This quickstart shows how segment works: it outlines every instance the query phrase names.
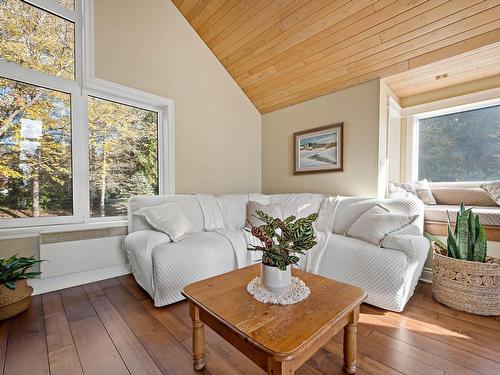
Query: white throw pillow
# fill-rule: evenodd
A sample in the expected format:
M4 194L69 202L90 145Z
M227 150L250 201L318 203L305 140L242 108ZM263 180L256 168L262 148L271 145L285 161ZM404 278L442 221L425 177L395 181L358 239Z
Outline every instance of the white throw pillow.
M387 197L392 199L397 198L417 198L417 194L414 187L412 183L400 183L389 181L387 191Z
M424 180L417 181L413 183L416 193L419 199L423 201L425 205L436 205L436 201L433 195L428 182L427 179L422 179Z
M500 206L500 180L496 181L484 183L480 185L480 188L484 190L495 202L496 204Z
M134 212L135 215L144 216L150 225L156 230L167 234L174 243L182 239L186 235L195 231L194 226L178 205L173 202L169 202L161 205L150 207L144 207Z
M266 205L255 201L249 201L247 204L247 226L252 227L260 226L265 223L256 216L256 211L262 211L268 215L274 218L282 218L282 212L280 204L270 204Z
M386 235L394 233L404 228L412 223L417 219L418 215L410 216L398 213L392 213L387 209L379 205L376 205L360 216L352 225L346 233L347 236L363 240L378 246L381 244Z

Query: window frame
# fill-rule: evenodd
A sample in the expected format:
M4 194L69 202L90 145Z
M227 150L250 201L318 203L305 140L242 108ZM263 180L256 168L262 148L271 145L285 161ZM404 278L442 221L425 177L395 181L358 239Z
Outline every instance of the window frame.
M434 109L413 113L411 108L405 110L407 114L403 124L406 129L406 175L405 182L410 182L417 181L420 177L418 176L419 164L419 120L446 115L496 106L500 105L500 91L496 89L483 93L487 95L493 92L493 98L480 101L476 101L470 100L468 103ZM446 101L449 103L457 102L462 98L453 98L455 101ZM471 98L481 98L480 94L469 96ZM477 181L463 181L466 183L475 182ZM417 108L423 109L426 107L417 106ZM432 109L432 103L428 106Z
M158 116L158 174L160 195L175 193L174 148L174 102L170 99L162 97L98 78L94 76L93 50L93 0L75 0L75 9L71 10L51 0L21 0L27 3L74 23L75 27L75 79L66 79L23 67L17 64L0 60L0 77L71 94L71 122L73 215L52 217L20 218L0 219L0 234L26 230L30 228L41 228L56 225L88 225L93 226L103 223L123 222L128 216L119 216L90 218L89 185L88 123L87 104L89 95L156 112Z
M168 128L168 113L165 113L165 108L161 109L156 106L132 99L133 95L126 97L122 95L118 96L115 94L100 89L84 88L82 91L84 108L83 109L84 123L88 124L88 99L90 96L105 100L112 101L117 103L142 109L157 113L158 118L157 131L157 149L158 187L159 195L169 194L174 189L168 184L167 173L160 172L169 168L169 163L167 150L168 138L168 131L164 131ZM80 152L85 154L84 159L85 169L84 169L87 186L85 193L85 202L87 202L87 209L85 213L85 222L99 222L108 221L127 220L127 216L91 217L90 212L89 167L88 128L86 125L84 137L86 148ZM131 89L123 87L119 90L124 92Z

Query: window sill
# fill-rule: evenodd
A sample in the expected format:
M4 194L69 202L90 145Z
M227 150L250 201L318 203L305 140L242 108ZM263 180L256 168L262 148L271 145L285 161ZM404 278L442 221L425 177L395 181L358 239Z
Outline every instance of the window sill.
M43 233L62 232L75 231L94 230L106 228L124 227L128 225L127 220L117 220L113 221L92 222L82 223L61 224L53 225L46 225L17 228L10 228L0 229L0 240L5 239L11 239L31 237L37 237Z

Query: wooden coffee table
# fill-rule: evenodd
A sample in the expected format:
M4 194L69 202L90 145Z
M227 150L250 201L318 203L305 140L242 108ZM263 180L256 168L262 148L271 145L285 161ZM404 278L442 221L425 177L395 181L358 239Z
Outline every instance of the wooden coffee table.
M292 374L335 335L344 328L344 370L351 375L356 372L356 327L359 315L359 307L367 295L363 289L299 270L292 270L293 275L300 277L311 290L310 296L302 302L288 306L265 304L256 301L246 290L247 283L260 273L260 265L251 266L191 284L183 289L182 294L188 299L190 313L193 323L193 349L194 369L201 370L205 365L204 323L206 324L269 374Z

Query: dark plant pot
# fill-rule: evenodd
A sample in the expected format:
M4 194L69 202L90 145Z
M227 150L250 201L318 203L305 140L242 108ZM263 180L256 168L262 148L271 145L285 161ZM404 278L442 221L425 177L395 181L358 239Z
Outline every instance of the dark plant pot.
M20 280L15 282L15 291L8 288L3 284L0 285L0 320L7 319L16 315L28 309L30 305L31 300L31 296L33 292L33 288L27 285L26 280Z

